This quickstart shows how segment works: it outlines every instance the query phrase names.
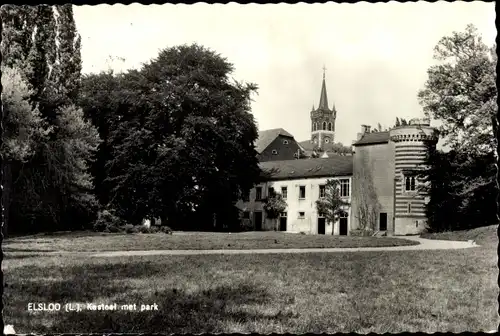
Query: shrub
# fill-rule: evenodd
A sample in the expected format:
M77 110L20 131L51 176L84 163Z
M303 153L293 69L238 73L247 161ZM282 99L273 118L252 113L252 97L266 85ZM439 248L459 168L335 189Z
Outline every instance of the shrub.
M164 232L163 233L172 235L173 232L171 228L167 226L161 226L160 228L160 232Z
M126 224L123 228L123 229L127 234L138 233L139 231L139 229L135 226L131 224Z
M109 210L105 209L106 210L99 211L97 220L95 222L93 226L93 230L98 232L102 232L107 230L105 229L110 229L110 227L114 227L118 228L122 223L121 219L115 215L114 216L113 210ZM118 232L116 231L109 231L112 232Z
M107 225L104 231L104 232L111 233L116 233L123 232L123 227L118 226L114 224L109 224L111 225Z
M251 220L249 219L241 219L240 224L240 228L238 228L242 231L252 231L253 229L253 224Z
M150 234L159 232L159 231L158 227L154 226L147 227L143 225L142 225L138 227L138 232L146 234Z
M366 229L362 230L354 230L350 231L350 235L353 236L363 237L372 236L374 233L374 231L370 229Z

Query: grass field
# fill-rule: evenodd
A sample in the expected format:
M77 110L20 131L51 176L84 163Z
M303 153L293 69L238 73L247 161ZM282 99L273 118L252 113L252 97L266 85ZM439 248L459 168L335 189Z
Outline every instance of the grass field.
M224 233L176 233L169 235L163 233L149 234L113 234L79 233L62 235L21 237L13 238L4 242L3 248L5 252L70 251L116 251L145 250L168 250L233 249L263 249L286 248L312 248L335 247L370 247L414 245L418 243L408 240L386 237L363 237L320 235L305 235L289 233L266 231L268 232Z
M17 333L141 332L178 333L255 332L259 333L350 332L447 332L477 331L495 329L499 321L496 311L498 302L496 241L491 228L485 228L483 246L471 249L436 251L360 252L311 254L164 256L101 258L67 257L62 256L15 258L4 260L3 264L6 286L4 296L4 323L14 325ZM159 311L123 311L31 312L26 309L29 302L42 302L77 303L158 304Z

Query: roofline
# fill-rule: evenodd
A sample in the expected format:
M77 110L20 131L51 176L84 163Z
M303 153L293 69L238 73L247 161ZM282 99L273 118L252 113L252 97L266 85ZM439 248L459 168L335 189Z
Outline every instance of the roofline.
M389 140L384 140L386 141L375 141L367 143L363 143L359 144L358 143L354 143L353 146L362 146L378 144L382 144L389 143Z
M291 178L287 177L271 178L263 179L262 183L263 182L272 181L294 180L303 179L325 178L344 177L351 177L353 176L352 172L351 174L344 174L338 175L326 174L314 176L294 176Z

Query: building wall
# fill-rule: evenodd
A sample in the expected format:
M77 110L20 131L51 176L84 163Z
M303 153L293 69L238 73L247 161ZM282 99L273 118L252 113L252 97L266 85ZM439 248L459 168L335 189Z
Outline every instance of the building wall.
M364 199L368 198L367 185L371 181L378 205L378 209L376 217L376 225L375 230L379 230L380 220L380 213L387 213L387 232L389 235L393 233L394 203L394 167L395 163L394 156L394 143L388 142L389 143L356 146L353 158L353 202L352 207L353 229L358 229L360 226L359 211ZM374 206L372 202L367 202Z
M286 210L287 214L287 232L313 234L318 234L318 215L315 202L319 199L319 186L326 184L328 178L306 178L302 179L271 181L259 184L258 186L262 187L262 198L268 197L268 188L273 187L276 192L281 193L281 187L287 187L287 196L286 201L288 206ZM238 201L237 206L243 211L249 211L251 220L255 211L262 211L264 220L263 230L275 230L278 220L270 220L265 218L265 212L263 209L263 203L255 199L256 191L254 187L250 193L248 202ZM325 228L325 234L331 235L333 229L333 234L339 235L339 221L335 223L326 223ZM344 199L350 203L352 192L352 176L346 176L344 177L333 177L336 179L349 179L349 196ZM299 199L299 194L300 186L305 186L306 194L304 199ZM349 213L347 221L349 233L351 229L351 211L349 206L348 213ZM303 218L299 218L299 212L305 213Z
M262 152L258 156L259 162L274 161L287 160L291 160L295 159L295 155L299 152L300 148L297 142L293 138L280 135ZM273 150L276 150L277 154L273 154Z

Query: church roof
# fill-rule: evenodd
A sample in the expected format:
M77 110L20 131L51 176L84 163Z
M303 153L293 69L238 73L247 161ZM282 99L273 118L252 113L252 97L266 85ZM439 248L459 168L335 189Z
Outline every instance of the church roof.
M353 156L348 156L333 155L327 158L302 159L281 161L273 161L263 162L259 164L263 172L263 177L267 180L277 180L319 177L348 176L352 175L353 171Z
M318 109L321 110L329 110L328 103L327 93L326 88L325 80L325 76L323 74L323 78L322 85L320 99Z
M362 145L375 144L388 143L389 141L390 136L389 135L389 131L384 131L386 132L381 132L367 133L363 134L362 138L354 143L352 144L355 146Z
M293 138L293 135L281 128L275 128L277 129L272 129L261 131L259 131L258 138L255 144L256 150L259 153L261 153L280 135Z

